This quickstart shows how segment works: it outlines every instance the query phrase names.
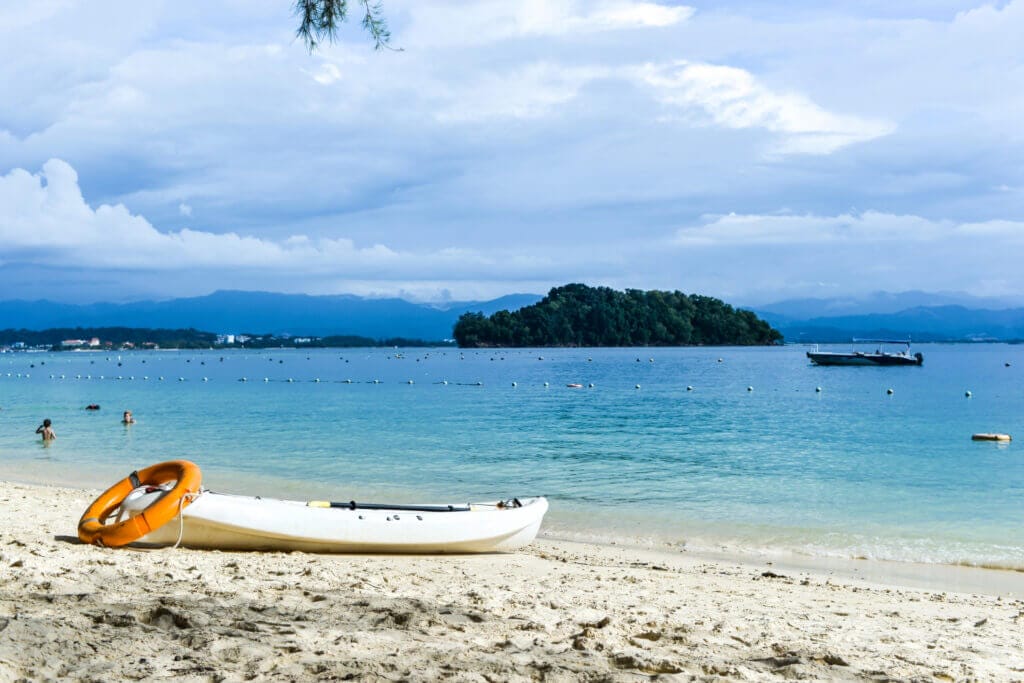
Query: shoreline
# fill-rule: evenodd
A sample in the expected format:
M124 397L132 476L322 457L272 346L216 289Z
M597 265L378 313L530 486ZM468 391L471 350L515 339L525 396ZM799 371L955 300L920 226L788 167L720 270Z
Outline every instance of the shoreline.
M786 547L740 547L718 548L703 546L697 547L637 539L606 540L599 538L580 539L547 529L544 523L537 540L586 549L619 549L663 559L681 557L704 561L738 564L752 568L765 567L833 576L838 578L864 580L881 585L1020 597L1024 597L1024 567L988 566L984 564L915 561L832 555L803 554ZM7 466L0 465L0 485L13 484L44 489L81 491L92 498L126 473L120 467L113 476L79 476L76 483L71 485L40 473L35 476L14 475ZM229 492L249 495L266 495L264 490L253 491L242 485L241 490ZM73 527L68 533L73 536L75 532Z
M900 581L845 575L839 568L802 571L775 560L771 566L691 554L541 539L521 552L501 555L402 556L113 549L82 545L74 536L78 517L93 496L92 490L0 482L0 512L7 522L0 530L0 681L49 678L104 679L183 677L189 680L351 678L378 680L642 680L657 676L738 680L792 679L938 679L1011 680L1024 676L1018 653L1024 649L1024 603L1019 592L994 594L903 587ZM966 573L991 578L1010 575L1024 585L1022 574L978 569Z

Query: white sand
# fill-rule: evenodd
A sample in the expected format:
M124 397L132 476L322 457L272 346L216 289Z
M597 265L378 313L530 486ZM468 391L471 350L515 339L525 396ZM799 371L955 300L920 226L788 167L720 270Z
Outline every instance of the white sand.
M338 556L209 552L185 550L114 550L80 545L74 537L78 519L94 493L0 482L0 681L62 679L300 680L321 679L514 681L519 680L754 680L800 678L839 680L1024 680L1024 574L973 569L972 580L992 590L974 594L884 585L873 571L871 582L821 570L808 571L629 549L543 541L520 554L446 557Z

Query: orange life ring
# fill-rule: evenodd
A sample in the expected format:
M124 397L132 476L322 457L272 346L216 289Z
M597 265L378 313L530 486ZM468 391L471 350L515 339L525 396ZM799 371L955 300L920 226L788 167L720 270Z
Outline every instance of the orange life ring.
M157 464L133 473L107 490L96 499L83 514L78 527L78 537L85 543L116 547L132 543L175 518L182 509L191 503L193 494L199 491L201 482L201 473L198 466L188 460L174 460ZM109 525L104 522L119 507L133 490L144 485L158 486L172 481L177 482L170 491L139 514Z

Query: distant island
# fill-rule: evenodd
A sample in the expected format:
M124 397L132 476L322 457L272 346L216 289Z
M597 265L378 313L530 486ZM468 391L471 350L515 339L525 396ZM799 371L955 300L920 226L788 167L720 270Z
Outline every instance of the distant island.
M486 317L483 313L465 313L456 321L453 336L460 347L572 347L735 345L768 345L782 342L783 335L751 311L737 309L716 298L673 291L616 290L606 287L592 287L582 284L570 284L554 288L539 302L512 312L503 310Z
M304 336L264 334L219 334L193 329L161 329L118 327L75 327L40 330L10 329L0 330L0 351L38 350L67 351L87 351L145 349L274 348L343 348L400 346L404 347L451 346L452 341L429 341L399 337L382 339L353 335Z

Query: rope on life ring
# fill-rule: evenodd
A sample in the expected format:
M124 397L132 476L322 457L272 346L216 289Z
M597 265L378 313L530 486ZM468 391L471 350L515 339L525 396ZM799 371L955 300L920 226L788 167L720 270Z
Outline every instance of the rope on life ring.
M78 537L85 543L111 547L118 547L134 542L167 523L179 515L183 509L193 501L200 489L201 473L198 466L188 460L174 460L156 464L131 474L102 493L83 513L78 526ZM171 490L137 515L106 525L107 519L117 510L132 491L141 486L159 486L172 481L176 482Z

